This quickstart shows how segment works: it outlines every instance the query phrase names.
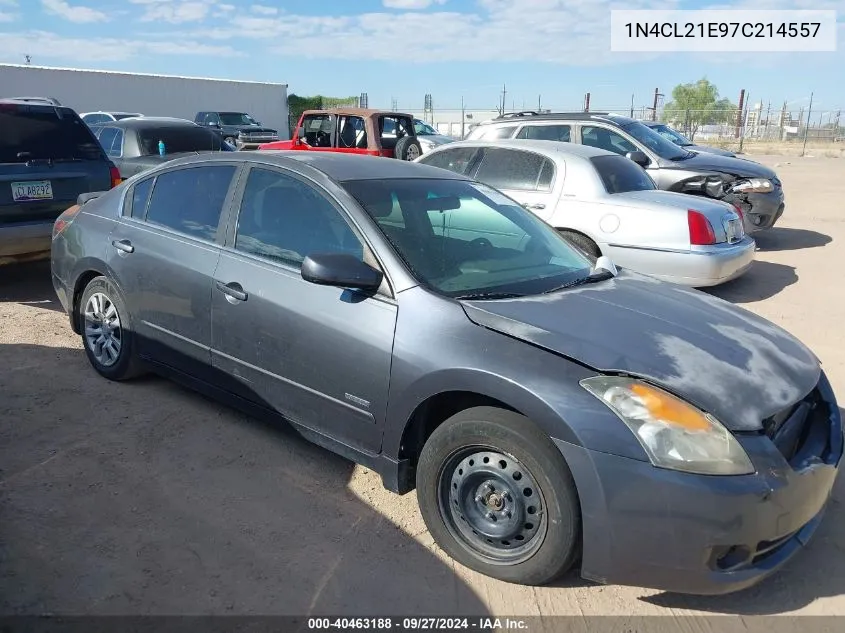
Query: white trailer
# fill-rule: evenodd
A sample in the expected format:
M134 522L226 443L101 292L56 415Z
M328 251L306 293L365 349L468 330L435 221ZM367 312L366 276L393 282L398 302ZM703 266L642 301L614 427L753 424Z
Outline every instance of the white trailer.
M8 64L0 64L0 97L52 97L80 113L96 111L119 111L138 112L148 116L167 116L193 120L198 111L231 111L248 113L264 125L278 130L281 140L290 136L287 97L287 84L91 70Z

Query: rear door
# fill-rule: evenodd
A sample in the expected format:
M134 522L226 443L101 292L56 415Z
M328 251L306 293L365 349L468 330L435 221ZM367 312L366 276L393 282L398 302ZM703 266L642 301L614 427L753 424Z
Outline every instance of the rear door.
M110 166L96 139L87 126L71 109L33 104L0 104L0 226L19 223L52 223L59 214L74 204L79 194L94 191L105 191L111 187Z
M139 351L144 356L199 377L207 373L210 366L212 277L220 254L219 245L222 234L220 219L229 202L239 168L236 164L216 163L176 168L138 181L127 191L124 212L108 239L108 262L123 293L138 337Z
M544 220L548 220L554 212L556 203L560 196L560 182L563 178L557 178L555 164L549 159L538 153L507 148L487 147L483 151L481 160L473 176L477 180L501 191Z

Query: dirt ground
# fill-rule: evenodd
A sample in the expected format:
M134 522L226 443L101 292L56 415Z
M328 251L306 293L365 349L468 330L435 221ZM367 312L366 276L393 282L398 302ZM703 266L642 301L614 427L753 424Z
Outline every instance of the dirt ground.
M437 550L423 525L413 493L402 497L383 491L379 477L308 443L284 429L270 428L158 378L112 384L94 375L54 296L47 264L0 268L0 613L123 614L420 614L572 615L805 614L845 615L845 485L840 477L827 515L813 542L781 572L754 589L724 597L687 597L628 587L594 585L571 574L552 587L526 588L494 581L456 565ZM759 237L758 259L747 275L711 292L763 315L804 340L821 358L841 399L845 399L845 297L842 268L845 257L845 217L842 206L845 165L841 159L768 157L754 157L777 168L787 193L787 209L779 227Z

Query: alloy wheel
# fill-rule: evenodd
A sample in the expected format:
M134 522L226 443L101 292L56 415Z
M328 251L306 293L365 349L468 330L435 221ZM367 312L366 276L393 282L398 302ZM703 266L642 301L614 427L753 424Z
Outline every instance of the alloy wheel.
M113 366L119 359L122 345L122 332L120 316L115 305L109 297L102 293L98 292L91 295L86 304L84 314L84 337L86 345L98 363L105 367Z

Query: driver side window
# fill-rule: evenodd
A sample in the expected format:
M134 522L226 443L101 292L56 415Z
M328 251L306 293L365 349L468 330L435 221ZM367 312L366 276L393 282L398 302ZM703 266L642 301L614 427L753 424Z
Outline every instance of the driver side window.
M305 142L312 147L331 147L332 119L332 115L310 115L303 119L302 126Z
M629 152L639 151L637 147L618 133L603 127L591 126L585 126L581 128L582 144L612 152L623 156Z

